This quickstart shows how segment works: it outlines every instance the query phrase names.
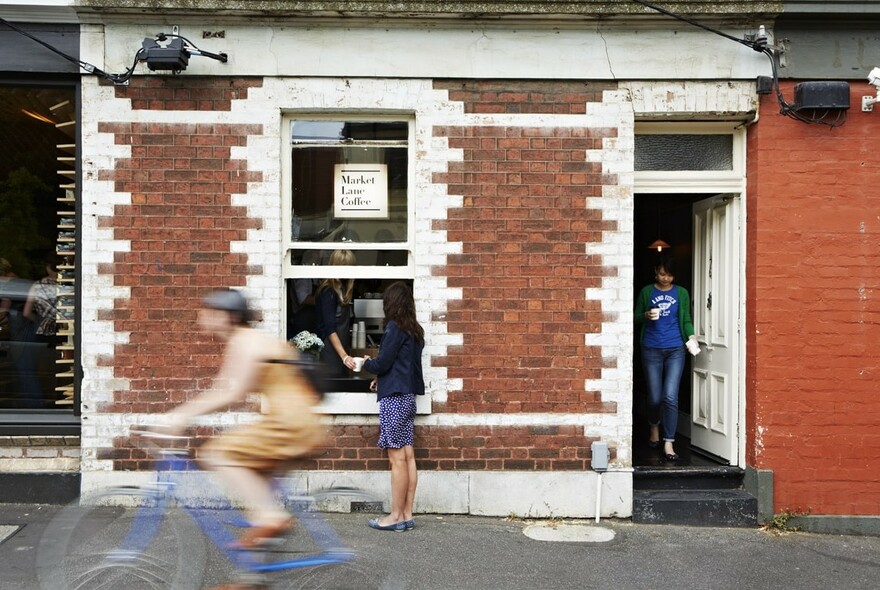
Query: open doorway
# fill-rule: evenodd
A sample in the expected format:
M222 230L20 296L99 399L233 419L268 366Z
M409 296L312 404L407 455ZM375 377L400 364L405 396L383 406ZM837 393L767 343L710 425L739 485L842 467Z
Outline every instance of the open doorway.
M674 257L676 266L675 283L687 289L693 299L694 289L694 204L712 197L712 194L636 194L634 208L634 277L632 289L633 299L641 288L654 281L654 267L661 253L651 247L658 239L669 245L661 254ZM648 446L647 395L644 376L640 358L639 331L634 332L633 352L633 466L648 466L664 464L662 452ZM675 448L681 459L676 465L683 466L703 466L716 465L721 463L691 446L690 433L692 411L692 357L687 355L679 390L679 416Z

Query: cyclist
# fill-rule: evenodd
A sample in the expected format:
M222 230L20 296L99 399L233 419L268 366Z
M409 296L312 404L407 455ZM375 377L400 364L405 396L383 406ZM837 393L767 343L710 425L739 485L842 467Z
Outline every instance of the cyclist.
M243 400L251 393L260 392L263 396L262 413L256 421L226 431L203 445L199 452L199 463L218 474L230 492L241 501L251 525L237 542L241 548L254 548L265 540L282 534L294 526L292 517L276 499L271 484L272 476L291 460L305 455L324 442L324 430L312 408L320 401L320 393L305 373L296 366L277 361L295 360L297 352L286 343L250 326L251 314L247 299L235 289L217 290L205 298L198 317L199 327L226 343L222 364L211 389L168 412L172 432L181 433L194 417L218 411Z

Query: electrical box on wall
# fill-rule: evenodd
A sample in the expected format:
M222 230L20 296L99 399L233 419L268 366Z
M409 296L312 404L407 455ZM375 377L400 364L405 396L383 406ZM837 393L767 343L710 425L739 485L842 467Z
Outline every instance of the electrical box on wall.
M847 110L850 106L850 100L849 83L841 81L811 81L797 84L794 90L794 106L796 110L811 109L840 110Z
M604 471L608 469L610 454L608 447L607 442L603 441L593 441L591 445L591 454L592 452L591 465L592 469L596 471Z
M756 93L760 95L770 94L773 90L773 78L768 76L758 76L756 79Z

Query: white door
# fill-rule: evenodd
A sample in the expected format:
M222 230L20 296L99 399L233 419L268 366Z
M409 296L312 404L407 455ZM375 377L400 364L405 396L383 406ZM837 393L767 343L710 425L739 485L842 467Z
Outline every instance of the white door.
M701 200L693 205L694 280L692 297L695 331L701 346L701 353L693 359L692 388L691 444L736 464L739 408L740 400L739 334L740 252L740 202L738 195L724 194Z

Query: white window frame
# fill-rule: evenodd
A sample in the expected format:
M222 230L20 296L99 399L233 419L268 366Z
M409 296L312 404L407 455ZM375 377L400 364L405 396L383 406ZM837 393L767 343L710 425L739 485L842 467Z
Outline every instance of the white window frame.
M284 280L302 278L322 279L326 278L385 279L415 280L414 254L415 244L415 119L413 113L376 114L346 111L323 113L288 111L282 116L282 177L281 181L282 215L282 242L284 250L281 275ZM290 231L292 219L291 168L291 123L297 120L322 121L407 122L407 230L405 242L310 242L292 241ZM299 266L291 263L291 251L307 249L333 251L342 248L353 250L398 250L407 252L407 264L399 266L323 266L319 265ZM378 405L375 393L347 392L328 392L317 411L324 414L337 415L349 414L360 415L378 414ZM424 395L417 397L417 414L431 414L431 396ZM283 296L282 317L287 318L287 298ZM338 142L324 144L316 142L315 146L327 145L338 146ZM383 145L377 142L370 145L379 146Z
M415 230L415 214L413 188L415 169L414 151L415 122L412 114L383 115L366 115L361 113L343 112L316 114L296 112L285 114L282 120L282 155L282 228L285 251L282 273L283 279L309 278L315 279L334 278L350 278L359 279L380 278L410 280L415 278L414 256ZM406 122L408 131L407 144L407 234L405 242L384 243L372 242L315 242L293 241L289 235L292 220L291 171L290 157L292 148L290 125L295 120L321 121ZM407 264L400 266L297 266L290 262L291 251L304 249L333 251L342 248L353 250L398 250L407 252ZM338 143L315 143L309 145L339 147ZM374 142L371 146L383 147L381 143Z
M732 135L732 170L686 171L634 171L634 190L638 193L745 193L746 145L746 137L745 128L742 122L714 122L692 123L652 122L636 122L634 135Z

